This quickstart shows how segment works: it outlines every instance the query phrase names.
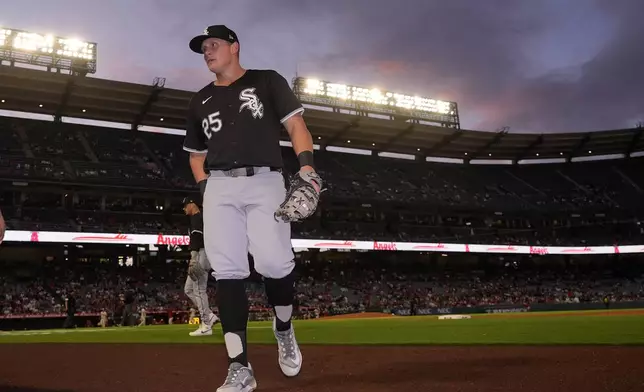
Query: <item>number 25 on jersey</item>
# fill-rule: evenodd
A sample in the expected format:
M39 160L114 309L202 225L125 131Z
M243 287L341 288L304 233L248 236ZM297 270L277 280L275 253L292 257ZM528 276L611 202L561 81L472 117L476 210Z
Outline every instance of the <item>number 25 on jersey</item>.
M203 119L202 124L203 131L208 140L212 137L212 133L215 133L221 130L223 124L221 119L219 117L220 113L219 111L214 113L209 114L206 118Z

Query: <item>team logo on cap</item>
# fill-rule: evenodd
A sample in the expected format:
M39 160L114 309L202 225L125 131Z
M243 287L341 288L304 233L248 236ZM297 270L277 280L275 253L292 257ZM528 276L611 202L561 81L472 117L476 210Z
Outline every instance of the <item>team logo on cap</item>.
M209 33L209 29L207 28L205 28L203 32L204 35L208 35Z

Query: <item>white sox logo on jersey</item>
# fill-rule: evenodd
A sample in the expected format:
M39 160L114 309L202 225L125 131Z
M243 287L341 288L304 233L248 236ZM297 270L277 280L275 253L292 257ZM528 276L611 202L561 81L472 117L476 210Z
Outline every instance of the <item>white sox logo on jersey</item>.
M239 98L243 103L240 106L239 113L244 109L248 109L251 113L253 117L261 119L264 113L264 107L262 103L254 92L256 88L248 88L241 91Z

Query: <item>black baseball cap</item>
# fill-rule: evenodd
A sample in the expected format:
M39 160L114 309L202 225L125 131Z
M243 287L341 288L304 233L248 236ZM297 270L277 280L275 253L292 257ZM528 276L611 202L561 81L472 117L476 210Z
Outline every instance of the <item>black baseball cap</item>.
M204 30L202 34L195 37L190 41L189 46L192 51L196 53L203 54L202 47L203 41L209 38L216 38L221 39L228 42L232 44L239 41L236 33L224 25L213 25L208 27Z

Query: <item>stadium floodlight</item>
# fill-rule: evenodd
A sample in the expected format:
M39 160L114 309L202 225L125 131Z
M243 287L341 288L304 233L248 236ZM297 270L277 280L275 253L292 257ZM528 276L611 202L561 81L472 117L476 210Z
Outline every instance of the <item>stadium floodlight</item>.
M386 91L374 88L367 88L298 77L294 80L293 90L303 103L315 104L371 112L381 114L400 115L418 119L436 122L444 126L460 128L457 103L452 102Z
M19 30L0 27L0 61L7 61L11 64L20 63L45 67L49 69L64 70L83 75L96 72L97 47L96 43L70 38L59 37L51 34L41 34Z

